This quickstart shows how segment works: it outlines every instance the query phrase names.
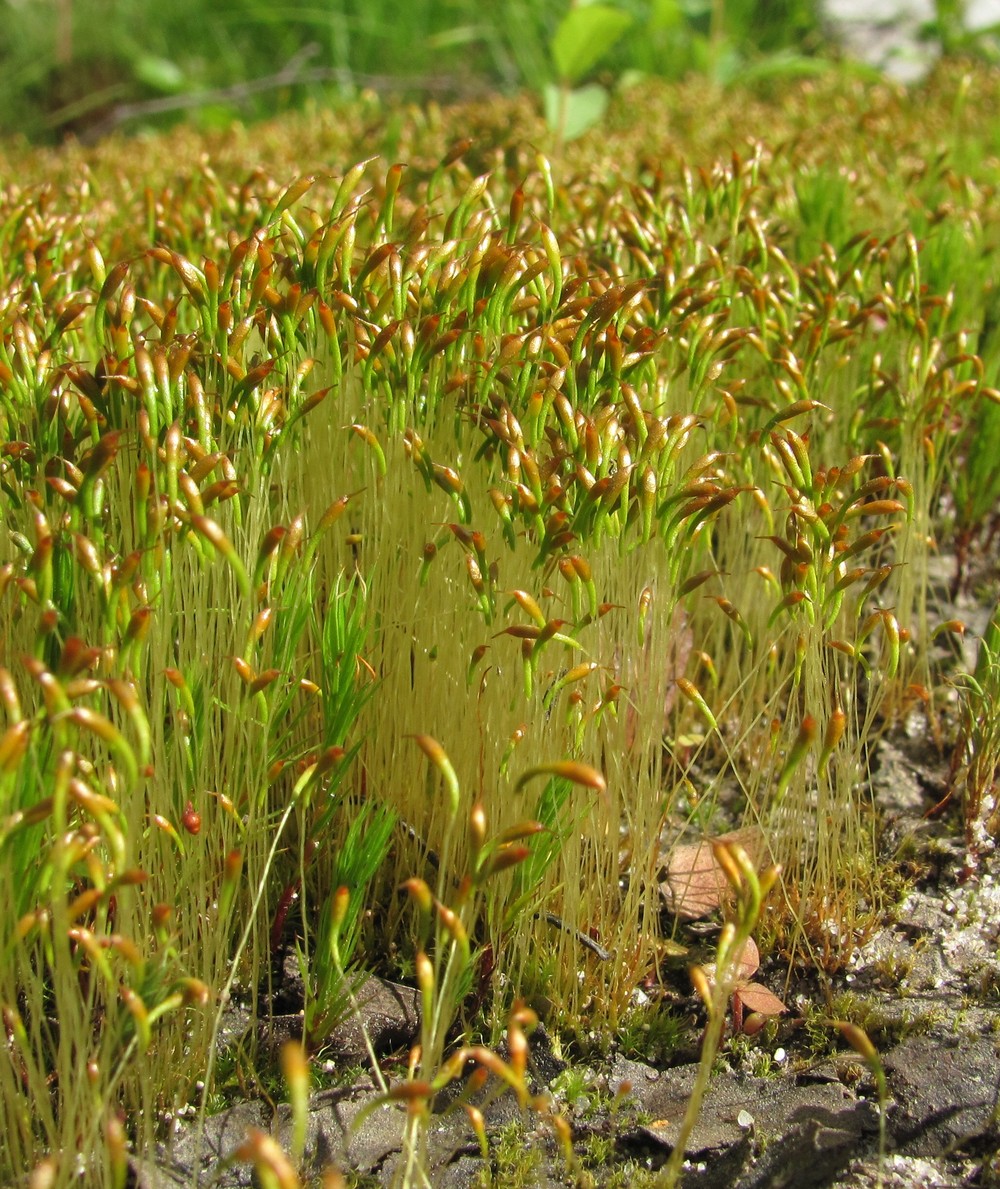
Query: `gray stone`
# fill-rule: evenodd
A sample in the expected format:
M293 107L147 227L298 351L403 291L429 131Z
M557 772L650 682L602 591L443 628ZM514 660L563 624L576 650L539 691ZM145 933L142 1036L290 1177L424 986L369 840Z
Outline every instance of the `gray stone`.
M252 1129L267 1131L267 1120L264 1105L258 1101L247 1101L205 1119L204 1129L199 1133L197 1127L179 1122L176 1131L168 1142L160 1146L155 1160L133 1163L137 1189L174 1189L178 1186L193 1186L201 1176L206 1180L222 1175L219 1182L229 1189L241 1189L252 1185L252 1171L248 1165L229 1162Z
M324 1053L347 1064L367 1062L366 1031L376 1055L382 1056L410 1046L415 1040L419 1031L418 995L416 989L369 976L355 993L359 1016L350 1008L321 1044ZM270 1049L278 1049L286 1040L301 1040L303 1025L303 1013L299 1011L272 1016L259 1025L259 1040Z
M959 1034L952 1037L950 1046L936 1036L914 1037L906 1040L885 1057L884 1063L896 1107L891 1119L891 1127L897 1149L904 1154L923 1157L935 1156L971 1137L981 1136L991 1124L996 1129L995 1115L1000 1091L1000 1062L996 1036L972 1037Z
M858 1164L852 1167L844 1178L838 1181L830 1189L963 1189L970 1185L974 1169L969 1161L934 1162L920 1158L889 1154L880 1173L877 1163Z
M306 1130L305 1161L307 1167L318 1173L328 1166L368 1173L379 1172L389 1156L399 1150L405 1119L405 1110L397 1105L376 1105L380 1092L366 1079L356 1086L319 1094L311 1101ZM290 1109L283 1105L277 1109L271 1132L286 1151L290 1148L293 1134L293 1121Z
M331 1052L345 1059L364 1060L367 1054L363 1036L366 1030L376 1054L381 1055L409 1047L416 1039L419 1031L419 998L416 989L377 978L369 978L357 993L361 1019L353 1014L344 1019L334 1030L325 1046Z
M748 1189L754 1186L807 1186L827 1184L877 1134L877 1116L870 1104L856 1098L839 1082L801 1086L791 1077L754 1080L722 1071L714 1076L685 1150L686 1157L696 1166L690 1178L693 1185ZM636 1128L640 1135L671 1151L678 1138L696 1072L693 1066L664 1072L657 1080L649 1079L632 1063L628 1070L616 1068L616 1074L628 1072L635 1103L654 1119Z

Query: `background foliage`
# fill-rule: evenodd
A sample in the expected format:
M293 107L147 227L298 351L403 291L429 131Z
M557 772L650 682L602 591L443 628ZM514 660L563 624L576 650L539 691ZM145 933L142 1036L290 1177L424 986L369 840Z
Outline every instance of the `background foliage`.
M813 54L823 46L816 0L616 0L612 5L570 5L564 0L515 0L486 8L469 0L433 3L428 0L295 0L276 4L259 0L179 0L167 6L148 0L0 0L0 133L23 132L33 139L97 133L123 122L134 129L193 111L204 125L221 125L235 117L265 116L306 101L350 97L365 88L463 96L486 89L539 88L559 80L559 28L572 7L583 26L594 20L596 8L611 9L620 23L619 36L582 73L598 67L616 77L634 71L676 79L693 69L710 71L725 81L762 55Z
M165 7L148 0L0 0L0 135L22 133L32 140L95 139L119 126L138 132L188 116L204 127L224 127L233 120L270 116L292 107L343 102L363 92L449 99L526 89L543 95L549 124L570 137L601 119L607 107L607 85L651 77L676 81L694 72L714 84L818 74L839 54L837 28L822 0L514 0L486 9L469 0L413 0L295 0L274 4L259 0L179 0ZM964 0L935 0L933 15L916 34L946 52L998 59L998 25L969 31ZM898 19L912 17L901 0Z

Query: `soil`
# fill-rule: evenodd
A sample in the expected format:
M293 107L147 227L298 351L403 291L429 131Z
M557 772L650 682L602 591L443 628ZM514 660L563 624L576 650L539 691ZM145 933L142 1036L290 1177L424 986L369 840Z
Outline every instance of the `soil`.
M906 857L910 879L905 897L823 989L807 975L786 990L784 966L766 966L753 977L783 997L789 1011L754 1038L730 1036L719 1057L697 1125L686 1147L682 1185L689 1189L826 1189L1000 1187L1000 856L994 850L971 867L954 807L944 814L929 814L946 790L949 758L929 741L926 721L915 715L876 746L873 795L882 812L881 846L887 863ZM567 1064L542 1026L531 1037L531 1067L535 1092L547 1092L572 1128L573 1155L569 1163L545 1117L520 1112L511 1094L495 1099L485 1110L492 1159L485 1163L464 1111L443 1105L429 1125L430 1182L437 1189L483 1186L651 1185L673 1149L695 1074L698 1049L683 1045L668 1058L642 1062L617 1051L598 1061ZM398 1170L403 1108L366 1109L379 1096L370 1076L362 1073L314 1096L310 1102L303 1182L332 1164L361 1186L390 1186ZM227 1189L258 1184L249 1165L230 1161L251 1127L272 1135L287 1152L293 1144L290 1109L261 1100L243 1101L208 1119L201 1134L192 1119L175 1120L174 1132L154 1156L133 1166L136 1189L174 1189L199 1183ZM363 1021L377 1053L404 1055L418 1034L418 1006L414 989L370 979L359 994ZM886 1151L879 1159L879 1098L873 1070L829 1028L817 1026L823 1002L850 1009L875 1042L886 1077ZM359 1022L351 1020L336 1031L322 1057L328 1073L367 1065ZM292 1011L259 1025L234 1009L230 1032L259 1027L264 1048L301 1031L301 1014ZM942 608L942 619L957 615L970 624L970 638L984 629L988 612L973 601ZM296 974L289 963L282 992L293 1007ZM960 664L974 666L974 642Z

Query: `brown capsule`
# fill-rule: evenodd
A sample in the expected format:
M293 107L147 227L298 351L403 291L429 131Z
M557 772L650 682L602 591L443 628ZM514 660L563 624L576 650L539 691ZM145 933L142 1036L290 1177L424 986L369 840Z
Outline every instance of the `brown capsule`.
M161 930L166 928L173 914L173 908L169 905L161 902L154 905L151 912L153 924L155 930Z
M191 800L188 800L181 816L181 822L184 829L192 836L199 834L201 827L201 816L195 809Z

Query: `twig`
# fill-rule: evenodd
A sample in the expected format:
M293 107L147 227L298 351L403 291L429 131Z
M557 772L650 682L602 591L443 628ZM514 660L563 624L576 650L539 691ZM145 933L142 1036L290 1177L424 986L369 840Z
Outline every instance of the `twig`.
M321 51L317 43L309 43L303 47L276 73L230 86L163 97L151 100L117 104L112 108L108 118L118 124L134 118L202 107L227 102L239 104L253 95L292 84L318 80L317 75L329 77L346 72L317 68L307 71L303 70L304 65Z
M104 117L87 129L83 136L85 140L97 140L129 121L173 112L188 111L218 104L241 105L255 95L286 86L331 83L350 90L360 87L386 92L415 89L428 94L457 90L457 78L450 77L399 78L387 75L359 74L341 67L315 67L304 69L305 65L322 51L317 43L309 43L303 47L276 73L232 85L139 101L118 103L111 107ZM484 85L466 83L461 89L471 94L489 90ZM49 122L54 126L63 122L57 118Z

